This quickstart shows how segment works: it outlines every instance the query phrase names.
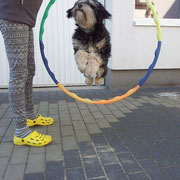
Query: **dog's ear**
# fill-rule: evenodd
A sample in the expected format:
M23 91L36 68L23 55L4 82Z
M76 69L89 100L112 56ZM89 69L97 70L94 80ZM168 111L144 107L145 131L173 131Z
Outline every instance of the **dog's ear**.
M110 19L111 17L111 15L100 2L99 4L99 8L98 12L100 17L102 18L100 19Z
M66 11L67 12L67 16L68 18L72 18L72 8Z

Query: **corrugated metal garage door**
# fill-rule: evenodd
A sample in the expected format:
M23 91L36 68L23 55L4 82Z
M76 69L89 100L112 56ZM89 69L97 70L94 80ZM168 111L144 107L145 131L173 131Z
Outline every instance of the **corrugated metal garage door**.
M44 39L45 49L46 55L48 59L50 68L54 73L58 81L65 85L84 85L84 77L78 70L74 60L74 55L72 44L72 40L71 38L75 28L74 24L74 20L69 20L66 16L66 11L73 6L76 0L57 0L51 9L49 16L46 22L45 28ZM44 0L38 16L36 27L34 30L35 42L35 48L36 70L36 75L34 79L34 86L49 86L54 85L53 81L50 78L45 69L40 55L39 48L39 32L40 22L45 8L50 0ZM0 34L0 87L4 87L8 86L9 73L8 70L8 64L4 46L3 43L2 37ZM104 0L100 1L104 4Z

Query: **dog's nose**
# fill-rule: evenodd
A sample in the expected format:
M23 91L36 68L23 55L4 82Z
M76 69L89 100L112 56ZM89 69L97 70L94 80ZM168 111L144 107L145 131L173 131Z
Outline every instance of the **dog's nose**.
M78 4L78 8L80 9L84 6L82 4Z

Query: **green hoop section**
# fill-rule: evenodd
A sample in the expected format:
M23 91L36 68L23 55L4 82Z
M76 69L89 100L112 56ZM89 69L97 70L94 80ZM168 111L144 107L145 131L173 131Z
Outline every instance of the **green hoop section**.
M49 13L49 11L51 7L55 2L57 0L50 0L49 4L47 6L42 19L41 23L39 36L40 46L41 55L45 66L47 71L54 82L62 91L71 97L79 101L90 104L108 104L116 102L124 99L128 97L140 89L140 87L144 84L151 74L156 64L160 53L162 42L162 36L160 23L155 9L152 3L148 0L146 0L147 5L151 10L153 14L154 21L156 25L157 29L157 35L158 45L156 50L155 51L155 55L154 59L152 63L149 67L148 71L144 77L140 80L138 85L135 87L131 89L124 94L120 96L115 97L111 99L105 100L93 101L89 99L85 99L80 97L73 93L72 93L65 88L62 84L57 81L55 76L53 72L50 69L48 63L48 61L45 55L44 48L43 38L44 30L44 25Z

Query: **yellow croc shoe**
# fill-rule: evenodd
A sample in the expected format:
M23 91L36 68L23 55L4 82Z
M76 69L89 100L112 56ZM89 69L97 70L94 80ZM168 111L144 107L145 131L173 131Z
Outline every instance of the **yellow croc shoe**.
M27 119L27 126L31 127L32 126L38 125L45 126L50 125L54 123L54 119L50 117L44 117L40 115L39 114L37 118L33 120Z
M48 144L52 141L52 137L48 135L41 134L36 131L33 131L31 134L24 138L19 138L14 135L14 137L13 141L15 145L22 145L20 146L25 145L37 147L40 147L44 146Z

